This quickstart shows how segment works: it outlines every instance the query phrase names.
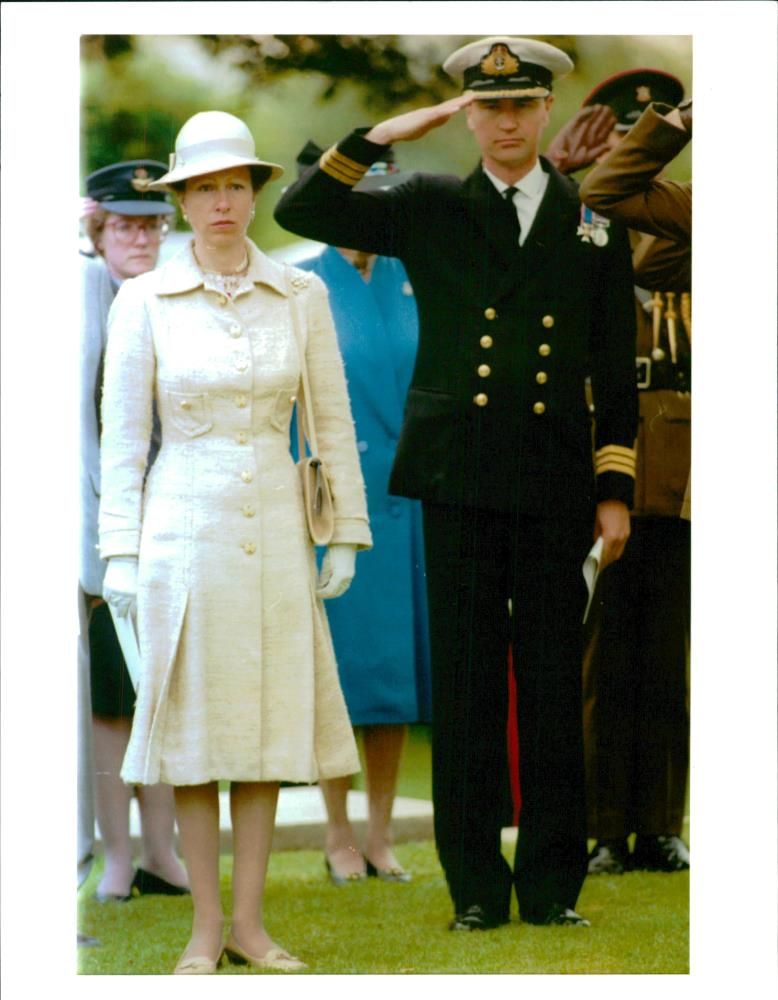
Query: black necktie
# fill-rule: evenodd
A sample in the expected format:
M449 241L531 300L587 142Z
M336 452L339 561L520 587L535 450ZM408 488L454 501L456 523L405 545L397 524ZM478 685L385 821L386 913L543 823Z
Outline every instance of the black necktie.
M502 196L511 215L513 225L516 235L516 243L519 243L521 234L520 224L518 218L516 207L513 201L514 195L518 192L518 188L512 186L507 188L502 192Z

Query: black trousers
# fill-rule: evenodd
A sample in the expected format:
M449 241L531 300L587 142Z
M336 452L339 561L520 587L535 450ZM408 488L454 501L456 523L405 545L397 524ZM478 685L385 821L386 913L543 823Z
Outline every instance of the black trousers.
M523 921L542 923L553 903L574 907L586 873L587 862L581 691L582 620L586 594L581 565L592 543L592 520L562 523L479 509L423 504L432 660L432 741L433 797L436 844L456 913L477 902L499 917L507 916L514 884ZM507 659L511 645L516 679L522 805L514 872L500 853L507 782Z
M633 832L644 835L681 834L689 763L689 715L687 672L690 618L690 523L679 518L634 517L631 534L623 558L603 572L593 606L592 631L584 658L584 711L589 835L600 840L622 839Z

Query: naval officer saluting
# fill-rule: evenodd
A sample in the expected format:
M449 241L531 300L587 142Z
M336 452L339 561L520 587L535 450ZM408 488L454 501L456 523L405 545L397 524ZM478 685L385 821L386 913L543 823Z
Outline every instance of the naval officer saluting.
M508 922L514 885L521 919L534 924L587 923L574 911L587 866L581 714L581 626L586 597L581 568L594 536L603 536L605 564L619 557L628 536L635 467L636 404L632 275L626 232L599 219L585 221L575 185L538 156L539 144L553 103L552 80L573 68L565 52L543 42L506 36L482 39L454 52L443 68L464 81L464 94L434 107L419 109L352 133L321 156L284 194L274 214L284 228L319 241L401 258L416 293L420 322L418 351L389 490L423 502L433 674L433 795L436 843L454 906L454 930L488 929ZM469 178L419 174L388 191L354 191L355 185L393 142L418 139L462 110L481 153L481 162ZM510 645L516 670L522 810L514 871L501 855L508 701L506 661ZM594 465L585 383L588 376L597 408Z

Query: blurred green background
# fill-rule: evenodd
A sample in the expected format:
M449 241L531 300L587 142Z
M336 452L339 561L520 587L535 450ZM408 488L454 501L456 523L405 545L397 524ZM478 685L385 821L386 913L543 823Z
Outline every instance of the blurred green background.
M81 176L117 160L148 157L167 162L181 124L196 111L219 109L241 116L256 138L258 156L283 164L288 175L260 198L250 236L266 251L293 242L294 238L275 224L271 212L284 184L296 178L295 157L309 137L325 148L355 127L372 124L394 114L455 96L460 90L439 68L447 55L478 36L396 36L97 35L81 37ZM678 75L689 96L692 92L692 36L659 36L535 36L560 47L572 57L576 70L557 84L551 122L544 136L545 145L574 113L594 86L611 74L631 68L652 67ZM476 166L477 152L463 119L454 119L442 128L395 150L402 169L467 174ZM667 176L687 180L691 175L691 149L689 145L667 170Z

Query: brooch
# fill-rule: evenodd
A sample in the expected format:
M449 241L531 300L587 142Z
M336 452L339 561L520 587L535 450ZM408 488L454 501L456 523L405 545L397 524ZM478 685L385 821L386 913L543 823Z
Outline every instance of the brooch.
M293 275L290 279L291 284L296 291L306 288L310 282L310 276L303 273Z
M582 205L577 235L581 238L582 242L591 243L598 247L605 247L609 240L608 229L610 225L609 220L591 210L586 205Z

